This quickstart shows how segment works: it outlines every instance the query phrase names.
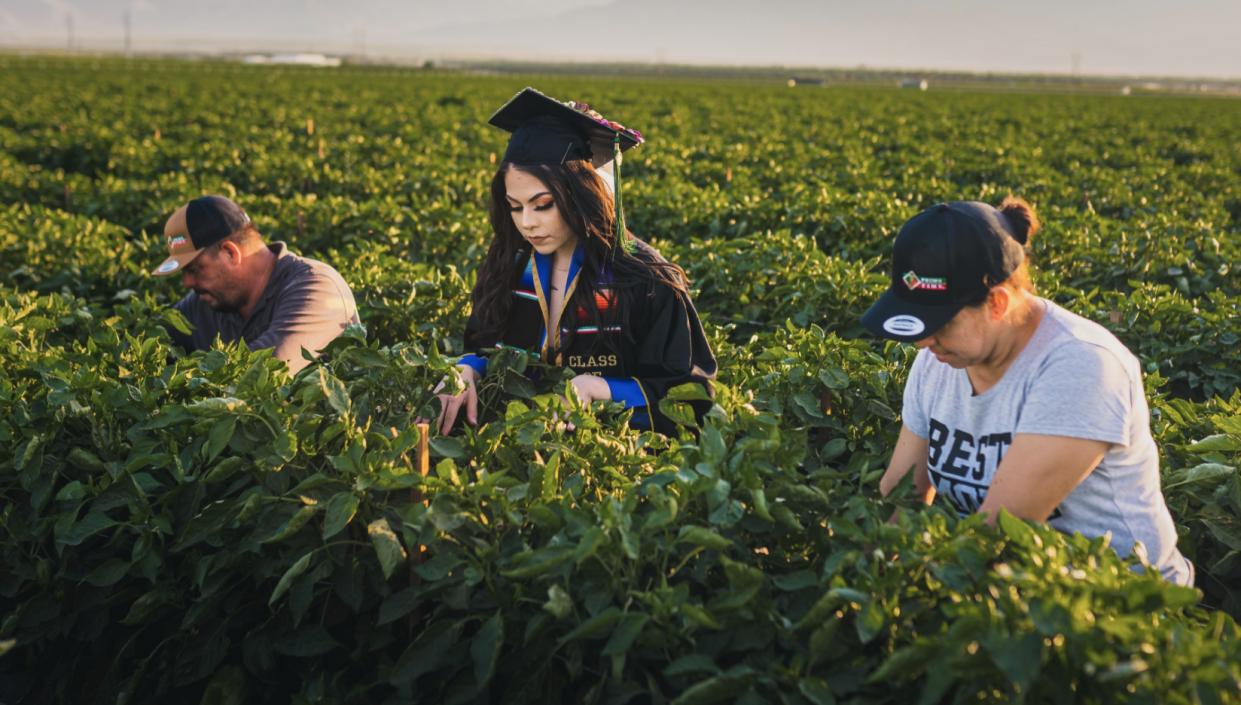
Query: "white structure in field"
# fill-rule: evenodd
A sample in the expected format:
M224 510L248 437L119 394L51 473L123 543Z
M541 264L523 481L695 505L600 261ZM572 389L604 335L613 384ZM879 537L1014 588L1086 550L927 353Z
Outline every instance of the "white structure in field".
M247 55L242 61L247 64L272 64L329 67L341 66L341 59L337 57L328 57L322 54L310 53L300 53L298 54L277 54L271 55L257 54Z
M928 81L924 79L920 80L916 79L903 79L899 85L900 88L905 89L918 89L924 91L928 89Z

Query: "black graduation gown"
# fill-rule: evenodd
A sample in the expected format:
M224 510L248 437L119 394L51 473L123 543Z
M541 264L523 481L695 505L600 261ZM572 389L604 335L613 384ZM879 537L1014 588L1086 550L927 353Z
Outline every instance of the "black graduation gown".
M634 302L625 321L612 321L606 314L608 300L603 291L596 295L601 315L608 325L600 332L584 309L570 310L572 296L581 272L582 249L580 245L570 265L564 310L559 318L559 333L567 337L572 314L577 316L578 327L569 348L551 359L557 339L548 337L550 279L553 256L520 254L528 263L514 289L510 323L499 340L483 335L475 313L469 317L464 336L465 349L469 352L461 361L484 373L487 365L483 352L506 346L539 354L545 363L568 367L577 373L601 376L609 385L614 400L636 410L630 425L675 436L678 425L659 410L659 402L671 388L688 383L697 383L713 398L714 392L709 381L716 376L717 364L692 303L686 294L664 284L652 283ZM712 406L711 401L690 401L699 423ZM662 261L660 254L641 242L634 256ZM616 353L595 342L598 335L613 335Z

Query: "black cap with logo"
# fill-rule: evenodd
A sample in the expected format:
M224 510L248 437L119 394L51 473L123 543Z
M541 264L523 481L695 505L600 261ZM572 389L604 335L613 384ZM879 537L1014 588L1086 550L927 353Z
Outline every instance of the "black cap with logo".
M977 202L953 202L934 206L907 220L896 237L893 252L892 285L862 317L862 325L877 335L902 342L914 342L931 336L946 324L966 305L1008 278L1024 260L1025 234L1020 236L1003 212L988 204Z

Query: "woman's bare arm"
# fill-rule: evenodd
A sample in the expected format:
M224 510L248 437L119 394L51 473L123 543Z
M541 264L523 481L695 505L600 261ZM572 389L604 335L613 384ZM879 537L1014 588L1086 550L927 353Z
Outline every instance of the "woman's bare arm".
M881 492L886 498L912 468L915 491L927 504L931 503L935 495L935 491L930 482L927 470L928 441L918 436L902 423L901 431L889 465L880 483Z
M1059 436L1031 434L1017 434L998 467L979 512L990 513L989 523L994 524L1000 507L1020 518L1044 523L1055 509L1098 464L1112 445L1108 442Z

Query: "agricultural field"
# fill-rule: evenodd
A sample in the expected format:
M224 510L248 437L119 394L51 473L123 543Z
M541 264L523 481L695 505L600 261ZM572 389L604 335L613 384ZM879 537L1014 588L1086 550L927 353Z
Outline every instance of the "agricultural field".
M201 63L57 61L0 56L0 680L29 688L26 702L523 703L1241 703L1241 271L1241 102L1211 99L989 94L575 78L489 77L378 69L294 70ZM1040 293L1112 330L1141 359L1180 549L1197 565L1197 589L1166 584L1136 556L1004 515L995 529L943 506L880 499L877 486L900 426L901 392L915 348L869 338L857 319L885 287L889 244L903 221L937 201L999 201L1010 192L1033 202L1047 226L1032 242ZM669 438L630 430L613 409L570 407L574 432L557 420L566 372L522 375L539 362L505 351L483 383L481 425L430 439L431 474L417 471L418 415L434 416L432 389L459 356L470 289L490 238L485 199L507 135L485 124L490 113L525 85L589 104L648 138L624 160L627 216L633 231L687 271L720 364L714 409L701 433ZM182 296L181 280L146 275L163 257L162 223L181 203L209 192L231 196L247 210L265 236L335 266L354 289L364 324L330 346L331 360L293 376L267 353L226 348L185 356L171 349L165 328L186 325L168 306ZM703 392L684 387L662 404L669 416L693 421L686 403Z

